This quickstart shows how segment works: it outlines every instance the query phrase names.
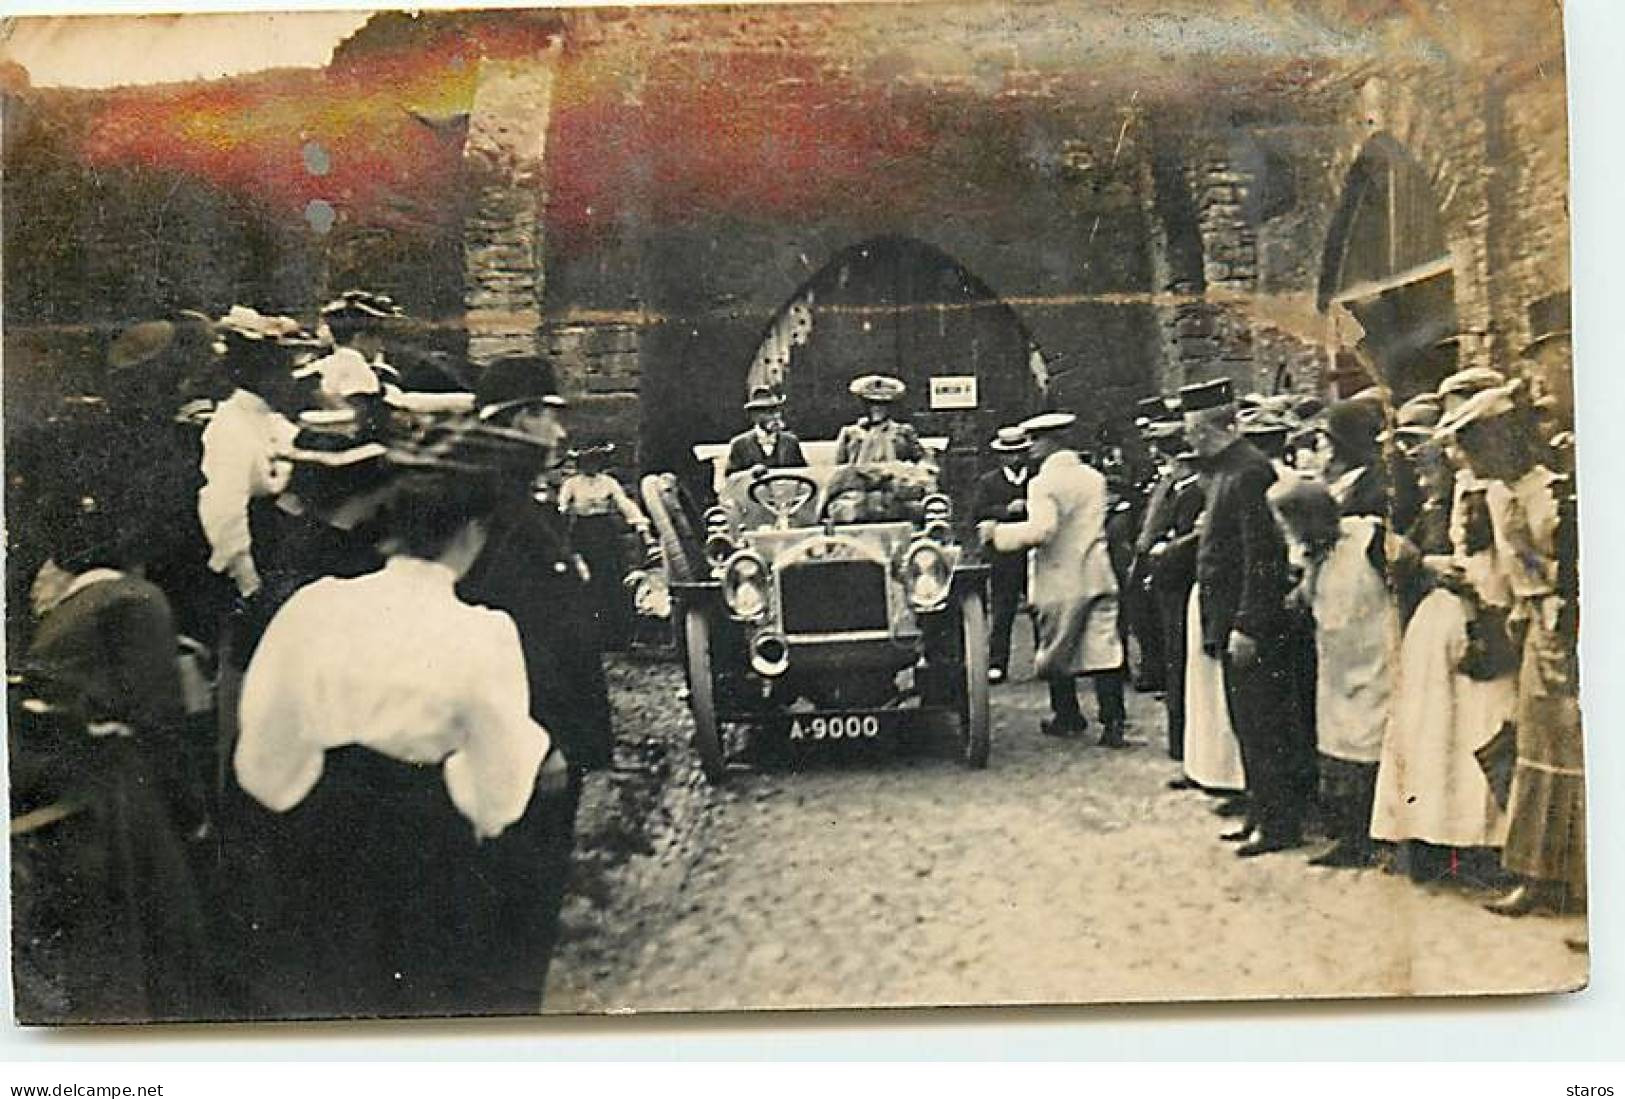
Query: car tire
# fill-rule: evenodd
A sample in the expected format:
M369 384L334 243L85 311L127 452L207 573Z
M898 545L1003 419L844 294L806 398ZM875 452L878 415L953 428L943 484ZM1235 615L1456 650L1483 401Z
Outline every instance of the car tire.
M646 475L640 483L640 492L656 534L669 584L692 582L702 578L701 570L704 560L703 546L699 544L682 504L676 479L671 473Z
M688 605L683 611L683 633L685 658L689 689L688 702L694 724L694 742L703 773L712 784L720 784L726 776L726 763L715 701L715 687L711 663L711 637L710 622L705 609Z
M988 676L989 663L988 630L984 595L979 589L960 596L959 613L962 646L961 731L962 761L973 769L986 768L989 759L991 742L991 721Z

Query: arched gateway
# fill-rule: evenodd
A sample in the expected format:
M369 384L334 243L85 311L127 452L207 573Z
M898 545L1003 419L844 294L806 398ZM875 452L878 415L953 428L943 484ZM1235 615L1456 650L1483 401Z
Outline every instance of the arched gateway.
M1349 171L1340 203L1329 228L1317 300L1323 312L1337 305L1346 308L1365 330L1362 347L1379 377L1374 379L1352 361L1340 361L1333 382L1345 393L1380 379L1400 400L1436 385L1454 366L1456 351L1451 338L1457 334L1453 261L1442 229L1439 206L1426 172L1397 140L1382 133L1368 140Z
M828 439L859 412L846 387L855 376L881 372L901 378L909 387L901 412L925 435L947 437L950 449L944 461L944 482L951 491L965 486L974 475L980 450L998 425L1029 416L1042 403L1046 379L1041 352L1016 311L975 275L940 249L914 238L883 235L841 250L790 296L765 329L747 375L747 385L774 385L788 397L788 419L803 438Z

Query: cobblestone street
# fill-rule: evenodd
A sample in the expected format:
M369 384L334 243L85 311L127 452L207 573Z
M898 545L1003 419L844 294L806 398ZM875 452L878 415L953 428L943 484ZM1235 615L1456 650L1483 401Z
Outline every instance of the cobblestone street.
M1161 708L1151 696L1130 694L1133 749L1114 753L1084 741L1057 742L1038 735L1042 686L1027 680L994 689L995 748L989 770L974 773L932 752L801 771L736 776L712 801L695 836L693 862L672 900L640 912L636 897L618 898L620 948L587 971L579 949L566 948L554 965L548 1011L664 1010L1129 1000L1528 991L1546 974L1577 985L1585 960L1563 943L1581 930L1580 920L1504 920L1479 909L1484 895L1449 885L1422 887L1382 870L1340 871L1305 866L1317 848L1241 861L1216 837L1226 828L1201 793L1168 791Z

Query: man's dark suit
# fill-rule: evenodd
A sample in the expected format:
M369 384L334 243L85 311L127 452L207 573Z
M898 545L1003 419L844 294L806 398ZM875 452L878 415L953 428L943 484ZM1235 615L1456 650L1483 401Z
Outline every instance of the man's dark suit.
M730 443L726 468L726 474L731 474L761 466L772 468L801 467L807 465L798 439L792 432L780 431L775 438L773 450L769 454L763 447L757 432L753 429L735 436Z
M571 767L568 789L547 799L537 798L522 819L497 838L481 846L488 873L515 886L503 891L507 906L497 917L503 932L499 949L508 955L499 970L508 975L509 988L491 991L493 1003L479 1005L482 1010L533 1013L544 986L570 866L583 772L609 766L613 747L611 713L595 616L557 508L519 489L493 516L485 549L457 589L464 601L505 611L517 626L530 687L531 716L549 731Z
M1277 475L1272 463L1251 444L1239 439L1206 462L1208 481L1204 523L1197 549L1197 581L1200 585L1203 646L1210 653L1223 654L1230 716L1241 747L1253 822L1267 840L1294 841L1299 838L1303 813L1312 789L1315 760L1306 750L1296 697L1290 624L1285 605L1290 584L1285 545L1264 497ZM1257 646L1256 659L1243 663L1228 656L1228 643L1233 630L1251 639Z
M1148 493L1133 547L1133 553L1121 599L1124 622L1139 644L1140 662L1135 681L1136 689L1143 691L1164 690L1167 684L1167 662L1157 604L1148 591L1155 564L1150 555L1151 548L1169 537L1172 524L1175 484L1180 475L1170 468L1155 479Z
M1189 593L1195 580L1197 543L1196 523L1204 505L1204 491L1197 475L1183 472L1168 484L1167 507L1157 518L1156 537L1146 546L1145 557L1150 599L1155 609L1161 641L1160 650L1164 663L1165 703L1168 720L1168 751L1171 759L1183 760L1185 719L1185 681ZM1145 531L1153 530L1149 516Z
M990 640L990 666L1007 672L1013 625L1027 588L1027 552L1000 553L989 548L985 552L991 567L992 630ZM989 520L1004 522L1024 517L1024 512L1014 515L1009 508L1012 502L1025 500L1027 481L1025 477L1018 483L1013 483L1002 467L981 474L975 483L973 517L976 521Z

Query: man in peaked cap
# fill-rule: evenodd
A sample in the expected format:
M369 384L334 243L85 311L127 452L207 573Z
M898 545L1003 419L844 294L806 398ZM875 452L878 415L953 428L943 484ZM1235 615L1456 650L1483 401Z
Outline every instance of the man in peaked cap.
M751 418L753 427L733 437L730 442L725 474L729 475L758 467L771 468L801 467L807 465L798 437L783 427L784 398L768 386L756 386L752 390L743 408Z
M1160 395L1136 401L1135 427L1143 435L1149 426L1155 423L1165 422L1172 415L1166 398Z
M1267 458L1240 435L1230 382L1219 381L1187 387L1180 392L1188 437L1208 476L1206 515L1197 547L1197 581L1200 591L1202 648L1224 662L1227 705L1241 748L1251 815L1248 825L1230 837L1243 843L1237 854L1248 857L1294 847L1302 843L1302 819L1314 786L1313 738L1298 711L1292 631L1286 617L1285 599L1291 586L1285 545L1265 498L1278 473Z
M1145 399L1137 403L1136 425L1157 466L1146 495L1146 502L1138 523L1127 581L1122 596L1123 611L1139 644L1141 660L1135 684L1140 691L1160 691L1168 686L1169 669L1159 608L1150 595L1155 564L1148 551L1166 535L1173 518L1175 496L1174 487L1181 477L1174 459L1185 447L1182 418L1175 409L1176 401L1165 395Z
M893 419L893 407L907 390L902 380L884 375L867 375L855 379L848 389L865 404L865 413L856 422L843 426L837 437L836 464L847 464L887 462L917 462L925 458L925 451L912 425Z
M1032 445L1031 438L1021 426L1000 427L989 446L1000 464L981 474L974 485L973 517L976 522L1018 520L1026 516L1026 495L1029 478L1028 458ZM1004 553L990 550L992 617L989 682L1002 682L1007 676L1013 626L1027 589L1027 553L1023 551Z
M1034 416L1020 425L1031 438L1030 461L1036 471L1027 487L1027 518L1014 521L983 521L977 525L984 545L1004 554L1030 550L1029 597L1037 622L1039 641L1035 656L1035 672L1048 682L1053 716L1040 725L1045 735L1068 737L1080 735L1087 726L1076 694L1076 677L1092 676L1104 731L1100 744L1115 748L1126 747L1122 671L1125 658L1118 626L1118 584L1109 553L1106 534L1108 493L1104 475L1084 463L1076 451L1066 446L1066 433L1077 421L1072 413L1050 412Z

